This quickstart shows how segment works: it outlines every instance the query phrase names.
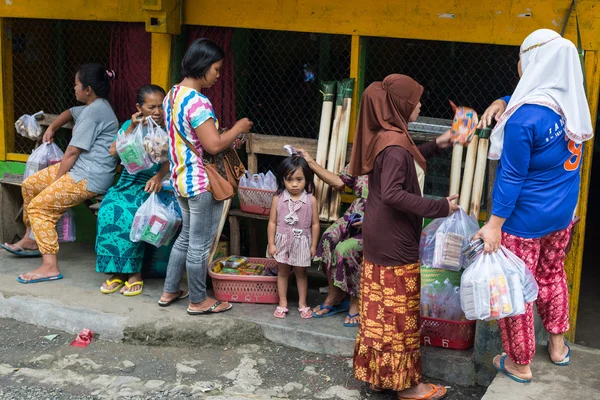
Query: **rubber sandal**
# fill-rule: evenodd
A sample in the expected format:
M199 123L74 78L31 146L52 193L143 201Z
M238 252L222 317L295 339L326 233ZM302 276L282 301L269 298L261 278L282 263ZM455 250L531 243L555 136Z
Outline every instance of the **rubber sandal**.
M111 289L107 289L102 286L100 288L100 292L104 294L111 294L121 289L125 284L121 279L115 278L117 279L110 280L106 279L107 288L116 283L118 283L118 284L115 288Z
M12 254L18 257L23 258L40 257L42 256L39 250L26 250L19 246L17 250L13 249L9 247L5 244L0 244L0 248L1 247Z
M324 318L348 311L350 307L350 303L347 300L333 306L319 305L320 310L324 309L329 310L327 313L320 315L314 312L313 313L313 318Z
M173 300L165 302L165 301L158 300L158 305L162 307L167 307L174 303L178 301L186 298L189 297L189 292L185 292L182 290L179 291L179 296L174 298Z
M505 361L508 355L506 354L502 354L499 361L500 365L501 366L497 366L494 361L492 362L497 371L502 373L504 374L511 379L519 383L529 383L533 380L531 379L527 379L521 378L507 371L505 367Z
M346 327L358 327L359 325L359 323L357 322L355 323L344 323L343 326ZM359 317L359 313L352 315L349 313L346 315L351 319L353 319Z
M570 348L565 339L564 343L568 350L567 354L563 360L558 362L552 361L552 359L550 359L553 364L559 366L566 366L570 364ZM549 340L547 346L548 355L550 356L549 344L550 342Z
M52 281L58 280L63 278L62 274L59 274L59 275L51 277L44 277L36 279L30 280L25 280L20 277L16 278L18 282L24 284L30 284L43 282ZM36 274L33 275L41 276L42 275Z
M278 306L273 314L275 318L279 318L281 319L286 318L288 312L289 312L288 308Z
M222 304L222 301L218 300L210 307L206 310L191 310L188 306L187 313L190 315L194 315L215 314L222 313L232 309L232 304L229 304L229 307L223 310L217 311L216 310L217 307L221 304Z
M301 316L301 318L306 319L310 319L313 317L313 313L310 307L307 306L307 307L298 308L298 310Z
M415 397L402 397L398 394L398 400L435 400L442 399L447 396L447 391L446 387L429 383L430 384L426 384L431 387L431 391L423 397L413 398Z
M143 281L138 281L130 284L128 281L124 283L128 290L124 291L122 295L129 297L136 296L142 293L144 284ZM128 289L135 286L140 286L140 289L139 289L135 291L131 291Z
M374 392L378 393L383 392L383 389L381 387L374 385L376 384L370 383L369 385L369 389Z

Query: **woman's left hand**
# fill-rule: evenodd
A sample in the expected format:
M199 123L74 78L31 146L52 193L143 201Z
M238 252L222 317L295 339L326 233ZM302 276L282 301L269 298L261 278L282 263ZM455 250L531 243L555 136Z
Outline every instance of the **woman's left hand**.
M436 142L439 148L444 149L448 148L452 145L452 141L451 130L449 129L441 135L436 138Z
M502 235L501 227L494 224L491 224L488 222L474 235L473 240L480 238L484 240L484 253L489 254L498 251L501 243Z
M162 190L162 184L161 180L157 174L147 181L147 182L144 190L148 193L157 193Z

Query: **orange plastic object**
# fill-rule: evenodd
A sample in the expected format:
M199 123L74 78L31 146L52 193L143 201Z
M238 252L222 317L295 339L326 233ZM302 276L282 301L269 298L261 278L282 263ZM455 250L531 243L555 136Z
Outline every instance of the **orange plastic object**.
M465 145L470 143L479 121L478 116L476 111L467 107L456 107L455 115L453 121L451 129L451 133L454 143Z

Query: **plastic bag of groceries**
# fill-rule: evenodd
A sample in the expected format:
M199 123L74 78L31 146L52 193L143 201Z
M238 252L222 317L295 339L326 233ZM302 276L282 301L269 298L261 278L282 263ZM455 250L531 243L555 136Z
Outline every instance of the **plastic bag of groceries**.
M168 161L168 136L165 130L162 129L151 117L147 117L147 127L148 131L143 140L143 145L146 152L153 163L160 164Z
M51 143L43 143L35 149L29 157L25 167L24 179L43 169L55 164L60 163L64 155L63 151L54 143L50 142Z
M420 244L420 257L421 265L448 270L457 271L465 266L462 252L462 248L468 244L473 236L479 230L479 226L475 217L468 216L462 208L448 217L436 219L424 228L421 235Z
M502 252L506 259L506 263L503 264L504 270L510 282L513 279L519 279L522 289L522 295L525 303L529 303L537 300L539 289L539 287L532 272L527 267L523 261L508 249L501 245L499 252Z
M35 117L44 113L40 111L32 115L25 114L20 117L15 123L15 128L17 132L22 136L28 138L32 140L37 140L42 137L43 132L41 127Z
M452 285L447 278L442 285L439 281L435 281L427 285L422 286L421 291L421 316L426 317L457 321L462 320L464 315L461 309L459 288Z
M512 272L505 273L505 270L510 270L515 266L514 261L509 260L503 250L490 254L480 253L473 263L466 269L461 278L460 295L461 307L467 319L472 320L484 320L489 321L525 313L525 304L523 288L521 284L520 277Z
M181 223L181 219L172 204L168 207L159 199L156 193L152 193L147 200L143 203L135 214L133 224L130 233L130 239L134 242L144 241L157 247L159 247L169 242L177 232Z
M58 237L58 242L73 242L76 240L76 236L74 216L74 212L69 208L61 217L58 221L56 225L56 230ZM29 236L32 240L36 240L32 230Z
M122 163L130 174L133 174L150 168L154 165L152 161L144 148L143 141L143 127L140 122L133 132L129 135L119 132L116 142L116 149Z

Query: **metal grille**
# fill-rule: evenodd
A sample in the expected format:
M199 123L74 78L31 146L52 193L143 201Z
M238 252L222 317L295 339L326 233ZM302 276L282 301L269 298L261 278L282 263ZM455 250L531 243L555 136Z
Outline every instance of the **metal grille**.
M422 97L421 118L410 126L411 131L431 133L442 133L451 123L453 113L448 100L452 100L455 104L472 107L480 114L484 112L488 105L497 98L511 94L518 81L517 64L519 57L519 47L478 44L369 37L364 40L366 50L365 87L374 81L381 81L389 74L399 73L411 76L426 88ZM449 189L449 180L451 161L451 154L447 153L442 156L428 160L425 188L426 195L447 196ZM433 124L438 126L432 129Z
M116 111L119 109L128 110L117 114L130 115L135 111L135 103L130 96L113 96L115 91L130 82L133 86L138 84L138 77L149 77L150 71L149 59L150 49L149 36L141 35L136 46L129 45L129 51L148 57L148 63L120 68L111 65L111 39L118 39L124 26L143 27L143 24L131 24L107 22L25 19L11 19L11 30L13 49L14 113L15 120L24 114L32 114L41 110L50 114L58 114L70 107L77 105L73 90L75 73L80 65L87 63L97 63L117 71L117 80L111 84L111 102ZM13 132L15 136L15 152L29 154L36 143ZM64 149L70 138L69 133L57 134L57 141ZM150 82L139 82L139 86ZM127 92L131 92L138 89L132 88Z

